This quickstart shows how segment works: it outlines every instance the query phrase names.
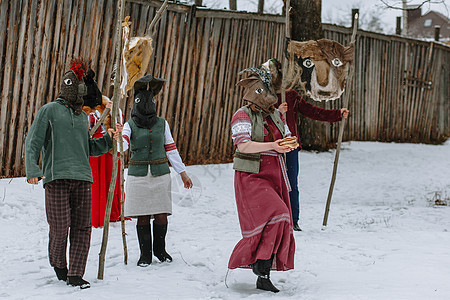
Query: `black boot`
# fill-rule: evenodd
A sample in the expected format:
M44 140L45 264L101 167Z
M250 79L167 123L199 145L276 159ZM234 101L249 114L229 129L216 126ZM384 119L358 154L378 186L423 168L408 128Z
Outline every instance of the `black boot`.
M54 270L57 276L58 280L66 281L67 279L68 270L66 266L66 268L62 268L54 267Z
M297 222L296 221L293 225L293 230L296 231L302 231L302 230L299 226Z
M267 275L268 269L270 273L270 271L272 264L273 260L272 258L268 260L262 260L258 259L252 266L252 270L255 275L259 276L263 276Z
M153 223L153 235L154 239L153 244L153 251L155 256L162 262L172 262L172 257L166 252L165 247L165 238L167 231L167 224L161 225L159 225L154 222Z
M152 247L151 232L150 225L137 225L136 228L139 243L140 251L140 258L137 263L138 266L142 267L146 267L151 264L152 260Z
M67 285L75 286L79 286L81 290L82 289L90 288L90 283L82 278L81 276L67 276Z
M258 276L258 278L256 284L257 289L259 289L273 292L275 293L280 291L272 284L272 283L270 279L270 272L272 265L273 261L273 257L268 260L262 260L258 259L252 266L253 273Z
M266 291L270 291L275 293L279 292L279 289L276 288L271 281L269 276L258 276L257 282L256 285L257 289L265 290Z

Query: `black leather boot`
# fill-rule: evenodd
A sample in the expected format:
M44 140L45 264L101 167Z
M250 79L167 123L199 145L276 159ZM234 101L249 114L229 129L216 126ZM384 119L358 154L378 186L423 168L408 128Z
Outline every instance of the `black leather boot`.
M54 270L57 276L58 280L66 281L67 279L68 270L66 266L66 268L62 268L54 267Z
M137 263L138 266L142 267L146 267L151 264L152 260L152 247L151 232L151 228L150 230L151 225L137 225L136 228L139 243L140 251L140 258Z
M153 251L155 256L162 262L172 262L172 257L166 252L165 247L165 238L167 231L167 224L161 225L159 225L154 222L153 223L153 235L154 239L153 244Z
M268 260L262 260L258 259L252 266L252 270L255 275L259 276L263 276L267 275L267 272L270 271L272 264L273 260L272 258Z
M258 276L257 282L256 285L257 289L259 289L269 291L276 293L280 290L276 288L271 281L269 275L266 276Z
M67 285L75 286L79 286L81 290L82 289L90 288L90 283L82 278L81 276L67 276Z
M270 279L270 271L272 266L273 260L273 255L272 258L268 260L262 260L258 259L252 266L252 269L255 275L259 276L258 277L256 284L257 289L259 289L269 291L276 293L280 290L276 288L272 283Z

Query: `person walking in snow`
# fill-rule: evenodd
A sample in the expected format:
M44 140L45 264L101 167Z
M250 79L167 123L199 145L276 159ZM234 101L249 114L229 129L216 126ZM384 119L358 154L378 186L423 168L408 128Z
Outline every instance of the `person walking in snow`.
M89 156L102 155L112 148L112 133L114 133L114 138L118 139L118 132L111 129L99 139L90 139L89 134L89 125L87 116L82 110L83 99L86 89L83 79L84 71L83 64L73 61L71 69L63 75L61 84L60 93L56 100L43 106L38 112L25 141L25 158L27 182L36 185L41 178L45 189L45 203L47 219L49 226L49 245L48 249L50 264L54 269L59 280L67 281L67 285L78 286L83 289L90 287L90 283L82 278L84 274L90 245L91 229L91 192L92 176L89 161ZM69 258L69 267L67 268L66 252L68 234L70 239ZM39 156L42 156L42 171L39 166ZM120 124L115 128L120 131Z
M131 158L129 162L128 175L126 182L126 191L127 199L124 206L124 213L125 217L137 218L136 228L140 250L140 257L136 265L145 267L152 263L152 238L150 221L153 217L153 254L162 262L171 262L172 258L165 250L165 240L168 224L168 215L172 215L171 184L170 170L168 162L170 162L175 171L180 175L185 188L192 188L193 184L187 173L171 134L169 126L166 120L156 116L155 96L160 92L165 80L146 75L135 82L134 87L134 102L131 119L125 123L122 135L124 140L123 147L124 151L130 148L131 152Z
M235 153L233 167L235 171L234 185L236 202L241 230L243 237L234 248L228 264L228 269L243 268L252 268L254 274L258 276L256 286L259 289L275 292L280 291L270 282L270 270L286 271L294 268L294 260L295 244L292 228L292 221L289 200L289 182L286 172L283 154L292 151L290 147L280 145L282 139L291 135L282 115L274 106L277 102L277 97L271 89L269 80L257 72L258 76L254 76L241 80L238 85L244 87L244 98L249 104L237 110L232 119L231 123L233 143L237 148Z
M301 149L301 145L297 128L298 113L299 114L314 120L326 122L336 122L341 121L342 117L347 118L350 111L346 108L335 110L329 110L312 105L305 100L294 90L290 90L286 92L286 102L281 103L281 95L278 93L278 108L281 113L285 114L287 123L292 136L297 137L300 147L286 154L286 158L287 172L291 188L289 195L293 220L293 229L296 231L302 231L298 224L299 218L299 193L298 186L299 164L299 152Z

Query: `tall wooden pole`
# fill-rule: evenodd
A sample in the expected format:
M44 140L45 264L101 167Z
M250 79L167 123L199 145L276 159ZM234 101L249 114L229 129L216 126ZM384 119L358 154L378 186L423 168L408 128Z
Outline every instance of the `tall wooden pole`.
M290 30L290 0L286 0L285 5L285 46L284 44L283 47L287 47L286 42L291 37ZM286 85L287 85L286 81L288 65L288 60L287 55L284 56L283 65L283 71L282 84L281 99L283 104L286 100Z
M104 273L104 266L109 230L109 222L117 177L118 164L117 149L117 141L113 140L113 165L112 176L109 189L107 204L105 212L105 216L101 249L99 255L99 260L98 279L102 280ZM116 39L117 43L116 45L115 54L117 70L114 82L114 91L112 100L113 104L111 125L115 126L118 113L118 106L121 96L121 92L119 91L120 81L121 56L122 44L122 24L125 0L119 0L117 5L116 34Z
M327 226L327 222L328 218L331 201L333 191L336 178L339 157L340 151L344 130L346 123L347 118L343 118L340 125L337 146L334 163L332 177L329 189L325 211L323 222L323 227ZM346 86L346 91L348 92L350 87L353 83L353 79L355 59L354 59L349 71L349 75L347 79ZM352 32L351 42L356 47L355 43L358 24L358 14L355 14L354 19L353 34ZM348 107L348 96L346 96L343 103L343 107Z

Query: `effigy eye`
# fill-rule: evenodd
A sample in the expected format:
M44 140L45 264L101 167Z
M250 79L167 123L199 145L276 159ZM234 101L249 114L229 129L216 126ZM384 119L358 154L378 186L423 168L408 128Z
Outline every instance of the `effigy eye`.
M304 59L303 66L304 66L308 68L310 68L314 66L314 64L312 60L308 59L306 59L305 61Z
M339 58L335 58L332 60L332 64L336 67L339 67L343 65L343 64Z

